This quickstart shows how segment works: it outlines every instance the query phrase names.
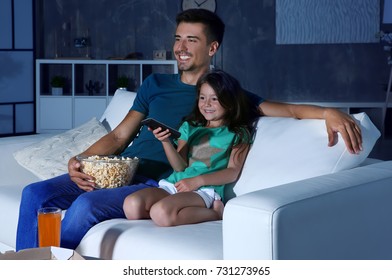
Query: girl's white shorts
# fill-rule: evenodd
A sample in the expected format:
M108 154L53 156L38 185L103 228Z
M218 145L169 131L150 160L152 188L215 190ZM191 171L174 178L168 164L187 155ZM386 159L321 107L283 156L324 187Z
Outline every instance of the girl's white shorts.
M207 208L211 208L214 201L215 200L221 200L221 198L219 194L215 192L216 191L212 188L202 188L195 191L194 192L198 194L204 201ZM173 194L177 193L177 190L173 184L169 182L164 179L163 179L159 181L159 188L163 189L169 193L169 194Z

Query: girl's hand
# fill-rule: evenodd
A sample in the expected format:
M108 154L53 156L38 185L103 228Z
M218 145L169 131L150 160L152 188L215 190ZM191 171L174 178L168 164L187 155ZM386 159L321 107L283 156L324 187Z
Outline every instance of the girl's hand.
M175 183L174 185L176 188L178 192L190 192L198 189L201 185L199 181L198 177L195 177L191 178L183 179Z
M147 128L151 131L152 131L156 139L157 139L162 142L169 142L169 138L171 135L171 134L168 129L164 130L163 131L161 127L159 127L154 130L150 129L152 128Z

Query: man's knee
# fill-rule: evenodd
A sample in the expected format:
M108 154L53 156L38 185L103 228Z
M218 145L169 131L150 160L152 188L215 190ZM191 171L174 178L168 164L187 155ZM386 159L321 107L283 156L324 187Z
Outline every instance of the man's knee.
M103 205L93 198L93 196L89 195L91 193L87 192L78 196L74 202L72 203L72 207L75 208L79 208L80 211L84 210L81 212L80 213L98 208Z
M43 180L42 182L38 182L30 184L25 187L24 188L22 192L22 199L24 199L28 201L34 201L37 199L46 195L43 191L42 193L42 187L43 187L45 182Z

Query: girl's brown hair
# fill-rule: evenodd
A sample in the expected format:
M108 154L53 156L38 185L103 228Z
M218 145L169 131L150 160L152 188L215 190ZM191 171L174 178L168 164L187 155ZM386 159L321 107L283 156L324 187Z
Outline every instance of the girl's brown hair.
M221 105L225 109L225 113L223 116L223 125L227 126L230 131L236 134L236 139L234 145L245 144L251 143L255 132L255 123L260 115L256 104L251 104L248 95L245 93L237 79L222 70L211 70L200 77L196 85L197 93L197 99L199 99L200 89L203 84L208 84L215 92ZM192 112L185 120L194 126L207 126L207 121L201 113L200 113L197 102Z

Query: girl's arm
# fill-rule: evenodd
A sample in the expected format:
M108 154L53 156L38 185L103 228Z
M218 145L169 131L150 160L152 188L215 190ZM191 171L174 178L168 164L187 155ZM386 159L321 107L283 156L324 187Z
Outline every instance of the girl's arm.
M175 186L179 192L193 191L197 189L202 186L209 185L222 185L234 182L238 179L245 161L250 145L242 144L232 149L232 150L227 168L211 173L197 176L195 177L181 180L176 183Z
M161 141L166 155L170 164L175 171L182 171L188 166L187 153L187 142L182 140L178 140L178 146L177 151L175 148L169 138L170 134L168 130L162 131L160 127L152 131L157 139Z

